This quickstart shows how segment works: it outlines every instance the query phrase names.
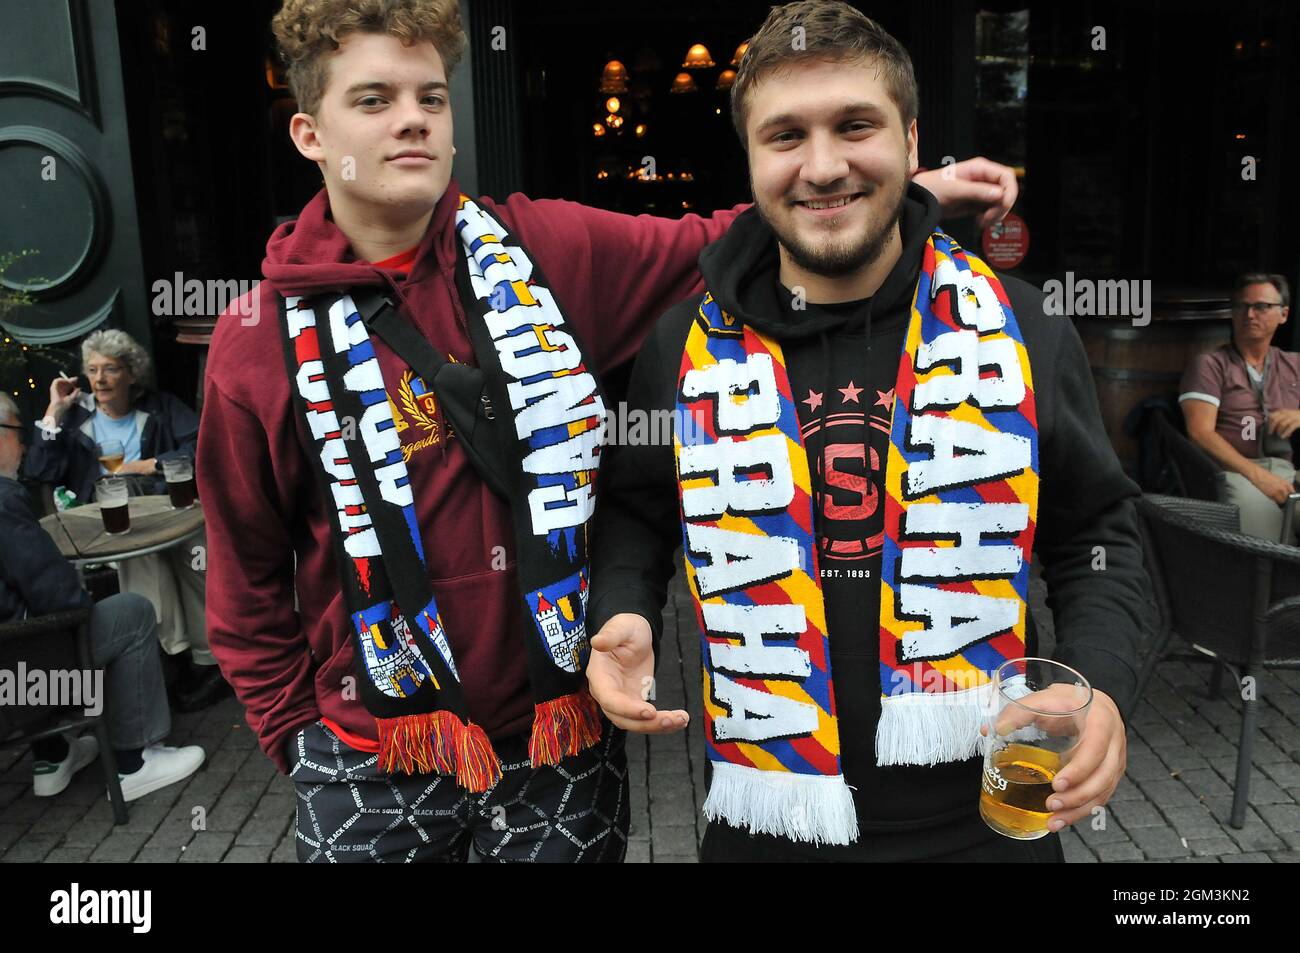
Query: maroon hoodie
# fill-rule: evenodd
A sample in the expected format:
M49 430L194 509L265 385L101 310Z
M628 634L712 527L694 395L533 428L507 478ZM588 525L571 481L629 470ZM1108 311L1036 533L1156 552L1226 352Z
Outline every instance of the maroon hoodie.
M285 740L304 724L324 716L348 734L371 742L377 735L353 679L353 642L331 544L330 514L306 454L305 433L294 412L274 296L345 290L362 284L398 287L406 314L441 352L474 364L463 310L453 280L460 252L453 229L459 189L454 179L438 203L408 276L358 260L331 218L324 189L293 220L278 227L268 242L255 322L245 299L228 309L217 323L208 362L196 468L208 531L207 618L210 645L265 752L286 772ZM523 641L526 630L516 578L511 514L476 474L454 436L447 441L433 402L412 392L409 369L381 340L373 339L403 441L432 585L464 685L470 716L495 738L527 731L533 712ZM721 236L744 205L706 219L692 214L680 220L618 214L560 200L532 200L517 193L501 203L478 199L534 257L568 320L577 327L597 371L631 359L657 318L672 304L701 290L696 261L703 247Z

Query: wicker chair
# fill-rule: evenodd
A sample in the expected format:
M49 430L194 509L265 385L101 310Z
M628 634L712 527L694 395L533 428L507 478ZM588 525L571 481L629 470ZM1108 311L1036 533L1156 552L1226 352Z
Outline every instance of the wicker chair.
M0 668L16 670L20 660L28 671L39 669L44 671L75 670L89 671L94 669L89 630L90 608L84 608L45 615L0 625ZM89 726L98 740L101 765L105 778L116 824L125 824L128 818L104 711L94 716L86 715L83 709L70 707L17 705L0 707L0 748L24 745L73 729Z
M1164 414L1155 414L1157 432L1164 455L1170 464L1180 495L1202 500L1218 500L1218 483L1223 467L1183 433Z
M1300 549L1240 534L1236 507L1227 504L1147 494L1139 500L1149 570L1161 616L1160 633L1145 662L1130 710L1142 696L1157 663L1163 658L1174 657L1216 665L1211 692L1221 689L1223 669L1230 669L1240 685L1248 678L1255 690L1244 697L1231 825L1239 830L1244 824L1259 703L1259 675L1266 669L1300 669ZM1175 634L1192 647L1192 652L1171 653L1168 648Z

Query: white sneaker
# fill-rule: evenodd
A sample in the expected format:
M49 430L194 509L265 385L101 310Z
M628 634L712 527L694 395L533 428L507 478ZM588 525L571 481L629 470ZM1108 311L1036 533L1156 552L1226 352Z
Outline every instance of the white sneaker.
M94 735L85 735L69 740L69 753L62 762L54 763L39 760L34 763L33 789L36 797L49 797L57 795L67 788L75 774L96 759L99 751L97 739Z
M128 802L189 777L201 766L205 759L205 750L198 746L175 747L155 745L145 748L142 753L143 767L130 774L119 774L123 797Z

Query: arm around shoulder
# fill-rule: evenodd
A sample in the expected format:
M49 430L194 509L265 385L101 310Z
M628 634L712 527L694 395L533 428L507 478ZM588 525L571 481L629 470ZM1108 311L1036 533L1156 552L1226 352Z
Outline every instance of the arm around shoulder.
M748 205L720 210L707 217L692 213L676 219L646 214L628 215L561 200L530 200L522 196L511 196L500 210L508 225L518 227L530 251L541 263L551 287L588 347L597 370L604 371L634 358L659 317L675 303L701 289L697 260L704 247L721 237Z

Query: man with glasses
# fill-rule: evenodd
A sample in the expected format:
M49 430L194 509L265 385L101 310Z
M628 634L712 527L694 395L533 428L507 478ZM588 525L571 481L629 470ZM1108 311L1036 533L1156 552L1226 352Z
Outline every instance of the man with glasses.
M157 622L150 602L136 593L119 593L92 605L89 628L94 667L104 670L103 696L95 701L105 709L124 799L131 801L192 775L204 763L205 751L200 746L172 747L161 744L170 732L171 722L156 643ZM92 602L77 573L37 522L17 475L25 452L21 436L30 429L21 424L18 407L9 395L0 392L0 542L0 624L87 606ZM33 793L40 798L57 795L67 787L76 773L97 759L98 745L93 735L68 738L58 735L33 744Z
M1219 489L1220 500L1238 505L1243 533L1277 541L1282 532L1283 507L1294 486L1295 472L1290 437L1300 425L1300 355L1271 345L1275 330L1288 319L1290 298L1287 278L1277 274L1249 273L1237 278L1233 298L1231 342L1196 357L1184 374L1179 397L1189 437L1224 468Z

